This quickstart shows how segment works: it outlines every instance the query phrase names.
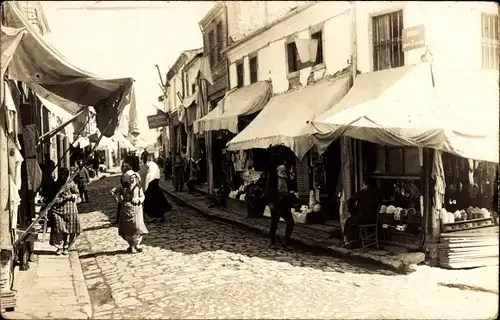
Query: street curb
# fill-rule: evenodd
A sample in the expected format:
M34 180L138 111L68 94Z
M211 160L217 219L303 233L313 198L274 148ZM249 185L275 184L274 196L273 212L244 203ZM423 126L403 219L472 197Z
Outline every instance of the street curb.
M92 307L90 297L87 288L80 261L79 256L77 252L69 252L69 258L71 269L73 276L73 284L78 303L81 309L81 311L87 315L87 319L92 319Z
M403 274L408 273L411 265L416 264L412 261L406 262L400 259L396 259L393 257L392 259L368 253L355 252L351 250L341 247L322 245L319 243L297 237L292 234L292 240L307 247L324 250L338 257L344 257L353 259L372 263L393 271ZM209 209L201 208L196 205L185 200L176 194L164 188L162 188L168 195L172 197L178 202L188 206L202 214L212 219L216 219L228 223L259 232L265 235L269 234L268 228L265 228L241 221L236 219L232 219L224 217L211 213Z

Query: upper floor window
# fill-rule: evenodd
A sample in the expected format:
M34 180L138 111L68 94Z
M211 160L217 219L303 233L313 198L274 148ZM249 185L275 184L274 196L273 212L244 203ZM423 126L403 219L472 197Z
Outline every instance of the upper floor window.
M323 44L322 31L319 31L311 35L311 39L317 40L318 41L317 50L316 61L315 59L314 65L321 64L324 62L323 59Z
M213 68L215 65L215 35L213 30L211 30L208 34L208 44L209 58L210 66Z
M193 83L191 86L192 94L196 91L196 84Z
M250 78L250 83L253 83L258 81L258 63L257 56L254 56L249 59Z
M216 27L216 42L217 40L215 56L216 63L218 63L222 61L222 56L221 52L223 48L223 42L224 44L223 37L222 26L222 22L219 22Z
M312 40L317 40L316 57L314 61L302 61L297 48L295 41L286 44L286 50L288 65L288 72L290 73L298 71L302 69L324 63L323 56L323 46L322 31L318 31L310 35ZM311 42L307 42L309 43L309 53L312 54L310 44L311 46Z
M490 14L482 14L481 22L482 44L482 67L492 69L499 68L500 41L499 36L499 16Z
M237 87L240 88L244 86L244 66L243 62L239 62L236 66L237 80Z
M288 65L288 71L289 73L299 71L299 63L300 63L296 46L297 45L293 42L286 44L287 55Z
M185 96L189 96L190 95L189 88L190 90L189 83L189 77L187 73L185 73L185 86L184 88L185 92Z
M404 53L402 47L403 15L403 10L394 12L374 17L372 21L373 27L373 55L374 71L376 71L393 68L404 66Z

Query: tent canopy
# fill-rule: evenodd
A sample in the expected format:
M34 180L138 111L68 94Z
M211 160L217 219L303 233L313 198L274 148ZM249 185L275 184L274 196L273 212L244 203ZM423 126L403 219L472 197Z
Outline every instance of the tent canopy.
M22 13L16 2L4 2L4 10L5 22L9 27L26 29L28 33L22 38L14 55L9 65L9 77L13 79L27 83L34 92L72 114L78 112L82 106L94 106L97 112L97 124L100 130L106 136L112 136L117 125L119 117L124 108L131 103L133 92L132 88L134 80L130 78L114 79L104 79L74 66L35 30ZM131 109L136 107L131 104Z
M313 125L317 131L315 142L320 152L324 152L332 141L341 135L345 135L358 139L388 145L400 145L426 147L443 150L466 158L498 162L498 76L488 70L461 70L458 75L456 70L429 66L426 62L421 64L362 74L357 77L354 85L347 95L335 106L314 120Z
M241 116L253 114L261 110L269 100L272 94L272 88L270 82L266 81L261 81L229 92L218 104L216 108L193 124L194 133L199 134L207 131L228 130L234 133L238 133L238 117Z
M271 145L283 145L288 147L296 154L298 158L302 158L314 145L312 136L315 131L310 122L319 115L335 104L348 92L348 78L338 78L334 80L324 80L304 88L273 97L255 119L240 133L228 143L228 150L235 151L256 148L267 148Z

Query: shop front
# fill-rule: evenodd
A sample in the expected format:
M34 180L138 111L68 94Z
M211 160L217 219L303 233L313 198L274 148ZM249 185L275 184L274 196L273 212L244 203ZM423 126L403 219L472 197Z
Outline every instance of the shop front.
M56 136L63 132L68 136L69 132L63 129L88 110L89 106L95 106L97 113L97 126L107 136L112 136L123 108L131 102L133 79L103 79L75 67L63 57L34 29L14 2L2 3L2 70L1 79L0 146L1 208L1 238L0 259L2 270L1 275L2 309L12 309L15 305L15 292L11 291L14 262L17 255L22 271L27 269L28 257L33 248L31 244L36 238L35 226L44 219L54 202L49 203L41 212L35 214L35 198L41 183L42 174L40 164L44 164L45 156L51 152L40 145L45 142L57 140L56 146L69 150L74 141L61 142ZM43 129L48 119L43 119L41 97L70 113L72 117L56 128L47 132ZM68 162L70 157L66 153L56 161L58 166ZM7 90L15 98L8 104L5 99ZM82 131L75 130L74 139L78 139ZM5 86L4 76L14 86ZM136 124L128 123L132 127L136 130Z
M336 176L335 169L329 170L324 164L336 164L334 152L328 154L329 158L325 157L319 157L313 148L313 129L310 123L315 117L324 112L339 101L347 93L349 80L346 76L334 79L323 79L312 85L272 97L263 109L250 124L227 144L227 149L232 152L244 152L252 154L260 153L264 163L263 170L268 172L274 170L281 164L286 164L295 184L299 200L294 208L294 217L296 222L309 224L322 223L331 219L326 208L332 207L331 202L336 200L329 197L327 185L336 185ZM252 184L250 179L244 182L249 189ZM263 215L270 215L267 207ZM244 194L239 195L243 198Z
M316 128L315 142L320 152L325 152L332 142L341 137L344 149L352 160L343 162L343 186L352 185L352 192L360 191L366 177L374 178L382 195L377 221L380 242L387 242L426 252L429 259L446 267L479 266L498 259L498 222L494 197L498 165L498 100L497 79L487 71L460 71L460 81L451 78L448 70L422 63L414 66L408 66L359 75L349 93L335 106L314 120L312 125ZM347 218L348 212L344 206L342 214Z
M242 182L253 167L248 165L248 154L232 153L226 151L226 145L234 136L248 125L262 109L270 99L272 92L272 88L270 82L266 81L261 82L256 82L250 85L227 92L224 98L219 101L216 107L209 113L200 119L195 121L193 125L193 133L198 135L209 132L212 136L212 158L214 177L214 185L219 189L219 193L225 192L228 193L238 189ZM229 206L233 205L238 206L238 203L229 200Z

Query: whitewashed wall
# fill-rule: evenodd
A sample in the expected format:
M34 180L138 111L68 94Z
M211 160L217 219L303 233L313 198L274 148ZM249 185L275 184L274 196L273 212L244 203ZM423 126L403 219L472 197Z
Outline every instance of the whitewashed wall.
M292 9L308 3L308 1L228 1L226 2L228 17L228 32L233 41L237 41L256 30L277 19L287 14Z
M498 14L497 5L492 2L408 2L404 1L386 2L373 1L375 2L359 2L356 9L357 27L357 37L358 69L363 72L373 71L372 28L371 20L374 16L403 9L404 28L425 24L426 42L436 64L443 66L477 69L481 67L481 13ZM417 49L405 52L405 65L415 64L420 62L425 49Z
M171 112L175 112L182 102L179 98L176 92L180 92L182 95L182 89L183 85L181 75L182 70L172 78L169 82L170 85L168 89L169 111Z
M373 72L372 17L399 10L403 10L404 29L422 24L425 26L426 42L435 64L445 68L462 68L477 69L481 68L481 13L498 14L498 8L495 3L481 2L410 2L404 1L388 2L378 1L374 2L357 2L356 7L358 69L362 72ZM318 2L311 7L234 47L226 53L230 64L230 82L232 89L237 85L236 68L236 60L244 59L244 85L249 85L249 72L248 55L258 51L258 81L272 79L275 94L288 89L285 38L292 34L298 34L299 38L309 37L308 27L334 17L326 22L323 31L324 59L325 69L315 70L316 77L320 77L324 74L332 74L348 65L352 44L350 12L351 5L346 2ZM405 52L405 65L418 64L427 49L423 48ZM306 79L310 70L301 70L301 78Z
M258 59L258 81L271 79L273 84L273 93L279 93L288 90L288 72L286 56L286 37L297 34L299 38L305 39L310 37L309 27L324 22L323 33L323 50L324 64L316 66L312 71L310 67L299 72L301 79L307 79L310 72L315 72L315 78L319 78L327 74L333 74L347 67L351 49L351 37L347 31L350 24L350 4L346 2L318 2L305 10L283 21L278 24L233 48L226 53L230 64L230 83L232 88L237 86L236 68L236 61L244 58L244 85L249 85L249 70L248 55L257 51Z

